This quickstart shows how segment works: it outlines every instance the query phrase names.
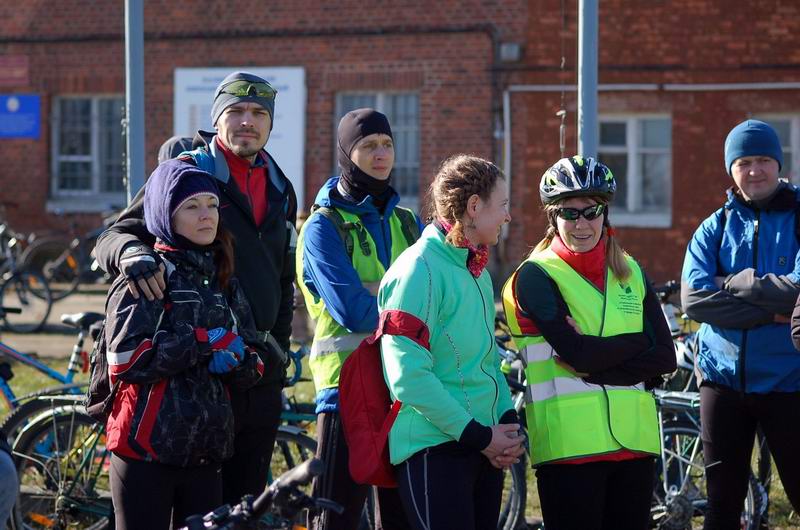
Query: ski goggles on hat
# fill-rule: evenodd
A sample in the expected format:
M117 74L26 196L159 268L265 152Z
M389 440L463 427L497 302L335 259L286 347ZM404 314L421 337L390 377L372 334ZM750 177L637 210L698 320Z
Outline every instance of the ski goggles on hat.
M238 97L259 97L274 100L277 92L272 86L265 82L254 82L243 80L238 80L230 83L223 88L219 93L231 95Z
M596 204L591 206L590 206L583 209L563 207L556 210L556 215L564 220L573 221L577 221L582 215L586 220L591 221L604 214L606 210L606 204Z

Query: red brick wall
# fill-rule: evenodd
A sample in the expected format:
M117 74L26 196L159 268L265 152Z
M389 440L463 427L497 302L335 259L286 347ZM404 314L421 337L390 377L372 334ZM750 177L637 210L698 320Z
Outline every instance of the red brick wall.
M192 7L165 0L145 1L146 47L147 169L154 167L157 146L172 133L173 71L175 67L242 65L304 66L307 80L306 195L309 201L332 168L334 95L341 90L415 90L420 96L421 189L425 189L440 160L462 150L501 160L501 140L496 138L504 88L510 85L575 83L577 58L577 0L560 0L482 0L392 3L351 0L328 2L305 0L263 3L253 0L192 2ZM600 6L600 83L727 83L797 81L800 77L800 3L789 0L737 3L720 0L604 0ZM123 1L92 0L36 1L0 4L0 55L28 55L30 63L30 85L2 88L2 92L34 92L42 95L43 115L41 140L0 140L0 202L18 204L8 209L15 226L23 229L62 224L44 211L50 180L50 141L49 110L54 96L66 93L124 93ZM729 181L722 166L722 143L729 128L750 114L769 112L800 112L799 91L678 92L662 90L643 92L602 92L599 111L668 113L672 120L672 226L667 229L619 229L622 241L658 281L678 276L686 242L699 221L716 208ZM512 267L541 236L543 228L537 189L539 177L559 156L557 111L561 102L560 93L514 93L512 98L512 224L508 242L498 253ZM522 62L505 65L493 61L495 42L514 41L524 44ZM575 93L567 93L567 151L576 145ZM566 57L564 74L559 73L562 50Z
M704 0L682 2L607 0L600 4L599 83L741 83L798 81L800 69L800 3L781 1L743 4ZM703 91L678 92L662 90L636 92L602 92L599 96L599 113L668 113L672 121L672 226L666 229L620 228L618 234L625 248L644 265L652 278L658 282L679 277L686 245L697 225L723 203L725 189L732 184L724 169L723 143L728 131L741 120L758 113L800 113L800 90ZM513 93L512 98L513 224L506 254L511 262L522 258L542 236L546 222L540 210L537 186L543 171L560 157L558 141L559 118L554 115L561 107L561 93ZM530 3L525 66L508 74L509 85L575 84L577 59L577 2L568 2L566 17L562 17L560 0L544 0ZM577 145L575 92L566 93L567 155L574 154ZM564 75L559 71L563 44L566 59Z

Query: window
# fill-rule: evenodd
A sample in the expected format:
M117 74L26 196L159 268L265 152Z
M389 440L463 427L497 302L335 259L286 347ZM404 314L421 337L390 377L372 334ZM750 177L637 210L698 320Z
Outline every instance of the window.
M52 164L51 199L48 204L48 209L61 209L69 211L101 211L111 206L125 204L125 186L123 176L123 161L125 157L125 145L122 129L124 98L120 96L82 96L78 97L59 97L54 100L52 140L53 149Z
M769 123L777 132L782 148L784 158L779 177L784 178L796 184L800 184L800 168L796 167L800 162L797 155L800 151L800 115L794 115L784 114L782 115L773 115L755 116L755 118Z
M612 222L620 226L669 227L671 223L671 120L664 116L600 116L600 124L598 158L614 172L618 188L611 206Z
M339 93L337 97L334 124L334 144L333 173L338 175L336 138L339 120L348 112L358 108L371 107L385 114L390 122L394 139L395 161L392 176L392 186L400 196L400 204L417 211L419 207L419 101L417 93Z

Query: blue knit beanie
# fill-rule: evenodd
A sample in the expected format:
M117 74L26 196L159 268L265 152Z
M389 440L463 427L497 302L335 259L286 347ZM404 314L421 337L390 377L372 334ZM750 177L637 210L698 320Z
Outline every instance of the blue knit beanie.
M770 125L762 121L751 119L743 122L734 127L729 133L724 144L724 151L725 163L728 174L731 175L731 167L735 160L748 156L769 156L778 162L779 168L782 167L783 159L782 149L776 132Z
M163 242L174 247L181 247L181 238L172 231L172 217L177 210L186 200L201 194L211 194L219 197L218 187L213 176L189 163L174 159L160 164L154 171L146 182L144 198L144 216L147 230Z
M240 71L234 72L225 77L215 90L214 99L211 111L212 125L216 125L218 119L225 109L237 103L244 102L253 102L258 104L267 109L271 119L270 129L271 131L274 121L274 109L275 103L274 98L261 97L253 93L253 95L239 96L223 92L226 86L236 81L247 81L253 83L263 83L269 85L267 81L257 75L247 72Z

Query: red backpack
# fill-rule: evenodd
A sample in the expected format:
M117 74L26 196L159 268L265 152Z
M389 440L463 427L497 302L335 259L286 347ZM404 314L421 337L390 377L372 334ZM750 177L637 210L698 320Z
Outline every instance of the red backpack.
M424 347L429 348L429 332L426 325L414 315L395 310L381 313L378 327L373 335L363 340L356 350L343 362L339 382L339 410L349 454L349 470L354 482L384 487L398 487L389 458L388 435L402 404L399 400L392 403L384 378L379 339L384 334L406 336Z

